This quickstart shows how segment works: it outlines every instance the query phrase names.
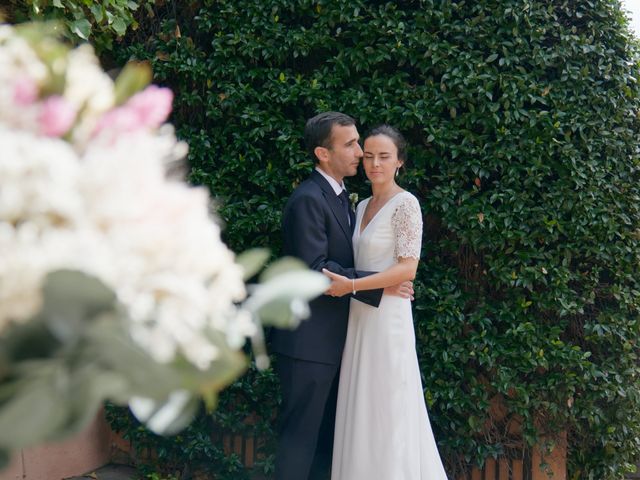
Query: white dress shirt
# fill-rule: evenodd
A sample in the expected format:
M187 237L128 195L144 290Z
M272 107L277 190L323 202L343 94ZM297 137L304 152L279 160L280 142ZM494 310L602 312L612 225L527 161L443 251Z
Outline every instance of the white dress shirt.
M343 181L341 185L332 177L325 172L320 168L316 166L315 169L329 182L337 197L341 194L343 190L346 191ZM351 225L351 218L350 215L347 219L349 225Z
M346 190L344 183L340 184L332 177L325 172L320 168L319 167L315 167L316 171L318 171L329 183L333 189L336 195L336 196L340 195L343 190Z

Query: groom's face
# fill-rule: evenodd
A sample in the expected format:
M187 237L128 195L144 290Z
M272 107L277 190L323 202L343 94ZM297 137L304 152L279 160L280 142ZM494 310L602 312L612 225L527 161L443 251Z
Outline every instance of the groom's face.
M357 168L363 155L363 151L358 142L359 136L357 129L354 125L349 125L345 126L339 125L332 126L331 142L330 147L326 149L326 155L324 159L324 164L325 170L335 178L340 180L345 177L354 176L357 172Z

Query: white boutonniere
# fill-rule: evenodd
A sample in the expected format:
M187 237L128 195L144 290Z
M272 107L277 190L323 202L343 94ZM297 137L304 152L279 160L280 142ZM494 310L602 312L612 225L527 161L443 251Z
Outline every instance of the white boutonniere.
M350 203L352 211L353 209L354 211L357 204L359 198L357 193L351 193L349 196Z

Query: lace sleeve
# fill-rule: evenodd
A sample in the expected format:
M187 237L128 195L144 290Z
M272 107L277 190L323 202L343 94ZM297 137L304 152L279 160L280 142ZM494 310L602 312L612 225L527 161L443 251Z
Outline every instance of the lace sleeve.
M392 219L392 223L395 233L395 249L394 254L395 258L402 257L419 259L420 255L422 238L422 215L418 201L413 195L404 195L393 214Z

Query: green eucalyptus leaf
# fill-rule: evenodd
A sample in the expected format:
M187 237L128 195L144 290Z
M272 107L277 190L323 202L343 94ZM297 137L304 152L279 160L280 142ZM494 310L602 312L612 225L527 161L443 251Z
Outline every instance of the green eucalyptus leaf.
M180 357L171 365L171 369L181 380L180 388L199 393L206 397L212 392L215 395L229 385L247 369L247 360L242 351L237 351L229 347L226 337L222 332L210 332L209 336L218 349L217 355L207 368L201 369Z
M128 395L128 384L124 376L117 372L105 371L96 363L79 362L70 369L70 385L66 392L66 401L69 413L64 425L50 437L54 440L61 440L82 431L94 420L97 413L107 399L121 398Z
M54 436L65 423L69 414L68 405L57 382L57 380L65 380L55 373L49 376L35 376L20 386L19 390L7 401L0 405L0 448L4 449L15 450L39 443Z
M264 305L277 300L281 300L290 301L295 299L310 300L316 297L326 290L330 282L324 275L310 270L296 270L280 274L257 286L252 289L250 297L245 301L244 305L249 311L258 312Z
M258 314L263 325L273 326L279 328L295 329L299 326L300 321L308 317L310 313L309 307L307 303L300 299L284 299L280 298L267 303L258 310Z
M274 262L264 271L260 277L260 282L263 283L279 275L287 272L303 270L309 270L307 265L302 261L294 257L284 257Z
M300 319L307 317L309 313L307 302L323 293L329 285L328 279L324 275L308 270L294 270L288 269L284 272L272 277L264 283L253 287L249 298L244 304L245 308L259 317L262 323L283 328L295 328L299 323ZM296 262L285 262L285 265L295 265Z
M88 361L92 360L102 365L105 370L119 374L127 386L111 394L110 398L118 403L126 402L130 395L144 395L156 398L163 398L170 392L179 388L183 382L180 373L156 361L136 344L127 332L122 322L114 318L105 318L90 326L87 332L87 343L84 350L84 354Z
M187 391L183 390L179 390L171 393L165 401L159 402L151 398L135 397L130 400L129 406L133 414L153 432L160 435L172 435L177 433L185 428L190 423L197 412L199 405L199 401Z
M98 279L82 272L69 270L59 270L48 274L45 278L43 286L43 306L40 315L54 335L63 342L76 341L82 334L88 322L100 314L114 309L116 300L114 292Z
M0 337L0 371L4 369L7 370L16 362L37 358L46 358L52 356L61 345L60 339L55 336L45 322L41 314L24 323L13 325L6 329ZM0 372L0 381L3 375Z
M246 361L243 354L229 348L225 337L218 333L210 333L218 350L218 355L206 369L201 369L179 356L172 363L160 364L132 340L121 323L110 319L104 319L91 326L88 332L88 341L84 354L88 360L92 358L100 364L104 370L119 375L112 380L118 388L109 392L109 398L121 404L126 402L130 396L136 395L153 398L157 400L165 398L172 392L178 390L186 390L196 393L203 393L210 390L217 392L228 385L246 369Z
M243 269L244 273L243 278L246 281L256 275L263 267L269 258L270 254L269 249L263 248L256 248L245 251L236 257L236 261Z

